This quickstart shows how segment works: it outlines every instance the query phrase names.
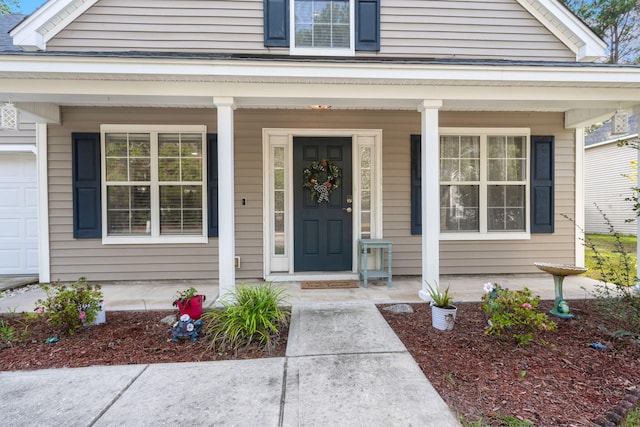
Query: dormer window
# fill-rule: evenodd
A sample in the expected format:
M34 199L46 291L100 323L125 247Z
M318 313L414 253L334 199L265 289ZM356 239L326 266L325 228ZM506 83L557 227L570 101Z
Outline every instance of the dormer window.
M291 54L300 55L323 55L327 56L354 55L356 51L380 51L380 0L264 0L264 45L269 48L289 48Z
M292 33L295 35L291 53L300 54L318 54L347 55L353 53L353 2L346 0L291 0L294 12L292 19Z

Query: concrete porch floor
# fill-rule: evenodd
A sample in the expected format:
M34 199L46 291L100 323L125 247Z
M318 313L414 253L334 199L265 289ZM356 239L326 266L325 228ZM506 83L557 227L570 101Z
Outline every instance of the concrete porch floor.
M164 281L143 281L109 282L102 283L102 289L107 310L171 310L173 301L178 291L194 286L201 294L205 294L207 298L205 306L212 306L218 296L218 285L216 280L168 280ZM304 305L336 302L347 303L358 303L367 302L376 303L425 302L417 296L421 288L421 283L418 277L395 276L391 287L387 287L385 281L370 281L367 289L361 283L359 288L325 290L321 289L301 290L299 282L276 282L275 285L284 288L288 296L288 301L294 305ZM442 288L449 286L456 302L464 302L479 301L483 293L483 284L487 282L496 282L511 289L520 289L525 286L532 290L535 295L540 295L542 299L554 299L555 293L552 276L545 273L538 274L488 275L461 275L441 276L440 284ZM39 287L28 291L5 297L0 299L0 313L12 312L33 311L37 300L46 296ZM563 288L565 299L579 299L591 297L595 285L600 282L581 276L570 276L565 279ZM237 281L249 285L263 283L259 281Z

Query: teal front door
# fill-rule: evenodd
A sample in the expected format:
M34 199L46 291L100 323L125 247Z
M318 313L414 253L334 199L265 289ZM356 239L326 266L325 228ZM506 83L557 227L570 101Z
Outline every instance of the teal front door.
M296 272L305 271L352 271L352 215L351 211L352 183L351 159L352 155L352 141L350 137L294 137L294 169L294 268ZM326 191L321 185L327 182L327 172L314 165L314 162L326 162L327 169L335 166L340 172L339 186L331 185L330 191ZM320 185L316 190L305 187L305 183L312 181Z

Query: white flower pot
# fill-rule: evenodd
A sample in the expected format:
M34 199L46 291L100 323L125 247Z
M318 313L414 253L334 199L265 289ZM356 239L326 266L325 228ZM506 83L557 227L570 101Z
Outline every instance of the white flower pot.
M100 308L96 313L96 319L90 324L93 325L97 325L106 323L106 312L104 309L104 303L100 303Z
M438 330L449 331L454 329L455 322L457 311L457 307L453 306L449 308L441 308L436 306L432 306L432 326Z

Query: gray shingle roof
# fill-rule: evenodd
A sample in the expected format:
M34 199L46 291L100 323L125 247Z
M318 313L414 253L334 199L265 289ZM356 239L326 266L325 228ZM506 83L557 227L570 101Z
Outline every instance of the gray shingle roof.
M14 46L12 42L12 38L9 36L9 32L23 20L27 16L22 14L11 14L7 15L0 15L0 52L19 52L22 50L15 46Z
M615 137L611 135L611 120L603 123L601 127L596 130L585 137L585 146L590 146L602 142L609 141L615 139L625 139L625 136L615 136ZM638 133L638 114L633 114L628 117L629 129L629 135L633 135Z

